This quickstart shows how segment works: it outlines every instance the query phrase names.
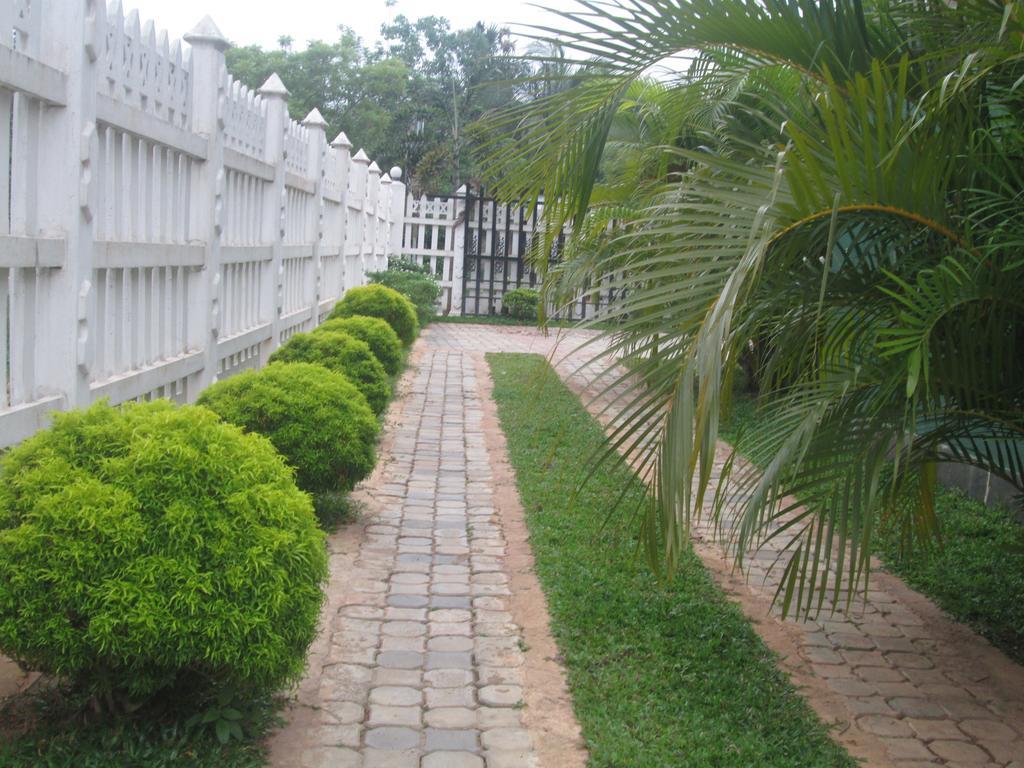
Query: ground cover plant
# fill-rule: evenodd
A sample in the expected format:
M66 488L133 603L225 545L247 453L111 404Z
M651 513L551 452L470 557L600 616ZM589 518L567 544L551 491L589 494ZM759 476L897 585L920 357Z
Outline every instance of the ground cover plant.
M296 482L301 489L311 493L351 490L357 482L369 474L375 463L375 445L380 426L362 393L342 374L308 363L273 363L259 371L247 371L216 383L203 392L197 402L215 412L225 420L246 430L266 436L296 471Z
M396 290L383 285L373 284L349 289L330 312L329 319L343 318L357 315L381 318L388 322L405 345L411 345L418 331L418 324L415 307L412 302Z
M427 325L436 315L436 306L441 290L435 275L427 268L405 258L391 262L388 270L369 273L368 276L373 284L380 284L394 289L410 300L415 307L418 323L421 328Z
M316 328L313 332L344 332L367 343L373 353L381 363L388 375L395 376L400 372L403 361L402 343L392 328L384 319L356 315L348 317L328 320Z
M645 492L629 469L604 467L573 497L587 468L580 460L608 444L602 430L540 356L489 353L494 394L528 524L538 575L546 595L553 631L566 665L571 692L594 768L733 768L743 766L806 768L855 765L787 681L772 655L737 608L728 602L691 550L684 551L675 579L662 585L637 555L636 532L608 513L625 488L621 508L633 510L645 502Z
M293 336L270 356L269 362L296 363L308 363L322 366L343 375L351 381L364 396L375 414L381 414L386 407L391 394L391 389L385 369L366 343L346 333L326 331L325 332L299 333Z

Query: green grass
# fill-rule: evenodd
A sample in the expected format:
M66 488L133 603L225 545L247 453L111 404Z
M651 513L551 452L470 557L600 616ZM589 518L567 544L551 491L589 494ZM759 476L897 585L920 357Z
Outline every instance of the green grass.
M489 354L495 396L526 514L538 575L547 597L553 630L565 663L576 712L591 754L590 768L710 768L854 766L853 760L828 737L826 728L788 682L775 660L738 608L728 601L694 554L687 553L673 582L660 585L644 561L637 557L631 527L614 522L603 526L620 491L632 483L621 509L634 509L645 497L628 468L605 466L569 505L591 454L605 444L605 434L539 355Z
M81 698L57 689L50 689L39 693L27 693L6 702L0 713L0 765L4 768L257 768L267 765L265 739L271 728L279 722L277 714L281 701L271 697L250 703L245 709L242 725L246 733L244 740L232 740L225 745L217 740L211 728L186 725L191 712L186 709L175 713L151 707L132 716L101 719L85 716L90 711Z
M879 527L876 550L888 570L904 579L910 586L928 596L953 617L970 626L1017 662L1024 663L1024 526L1017 523L1011 511L1000 507L990 508L965 496L960 490L937 491L935 503L943 540L940 546L900 553L900 531L883 521Z
M1024 529L1009 509L999 507L991 508L967 497L960 490L939 488L935 492L935 507L943 541L937 546L900 551L901 533L897 526L882 518L877 523L874 550L888 570L931 599L957 621L967 624L1018 663L1024 663ZM757 418L754 402L750 397L736 397L722 429L722 438L736 444L738 434Z

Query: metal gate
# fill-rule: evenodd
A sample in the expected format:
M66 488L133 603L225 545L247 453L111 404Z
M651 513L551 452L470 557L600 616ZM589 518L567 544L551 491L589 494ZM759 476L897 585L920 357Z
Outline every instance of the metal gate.
M542 204L532 214L526 206L499 203L494 199L467 189L465 203L462 308L462 314L474 316L500 314L503 294L519 287L538 288L538 276L528 259L536 237L540 237L538 220L542 212ZM551 257L552 262L556 261L564 243L564 232L553 245Z

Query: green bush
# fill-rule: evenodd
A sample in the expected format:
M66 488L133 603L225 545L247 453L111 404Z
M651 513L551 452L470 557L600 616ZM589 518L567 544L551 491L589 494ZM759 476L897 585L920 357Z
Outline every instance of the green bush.
M163 689L271 691L301 676L307 648L315 636L327 566L323 535L318 529L309 497L296 488L291 472L268 439L226 423L209 410L160 400L113 408L101 402L86 410L55 414L54 423L0 458L0 650L30 668L63 678L113 708L146 700Z
M388 375L394 375L399 372L402 362L402 343L388 322L378 317L354 316L329 320L316 328L314 332L344 332L367 343L373 353L381 363Z
M330 313L329 319L343 318L358 315L382 318L389 323L404 344L409 345L414 341L418 328L415 306L407 298L394 289L376 284L349 289Z
M320 366L306 363L275 363L259 371L248 371L212 385L203 392L198 402L214 411L225 420L246 430L264 435L295 469L298 487L313 493L338 490L349 490L372 470L375 462L375 443L379 425L364 396L345 376Z
M298 363L302 362L319 365L344 375L361 391L375 414L380 414L386 407L390 394L390 387L385 370L366 343L346 333L325 331L317 333L297 333L270 356L269 362Z
M392 263L387 271L373 272L368 275L373 284L380 284L394 289L410 300L414 305L419 325L422 327L429 323L436 313L436 306L441 289L435 277L429 269L407 260L400 260Z
M538 291L528 288L519 288L506 292L502 297L502 313L518 319L535 321L538 317L538 311L540 296Z

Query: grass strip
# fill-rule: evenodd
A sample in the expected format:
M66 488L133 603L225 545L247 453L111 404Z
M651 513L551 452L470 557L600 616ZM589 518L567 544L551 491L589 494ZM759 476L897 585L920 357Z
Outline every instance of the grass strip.
M623 514L644 503L645 493L627 468L604 466L569 504L587 468L585 459L606 443L603 431L540 355L489 354L495 397L527 519L538 576L547 597L553 631L565 662L576 713L591 755L590 768L711 768L855 766L778 668L776 656L765 646L737 607L730 603L694 554L686 554L672 583L660 584L636 552L636 541L622 515L608 516L624 487L632 485L622 502Z

